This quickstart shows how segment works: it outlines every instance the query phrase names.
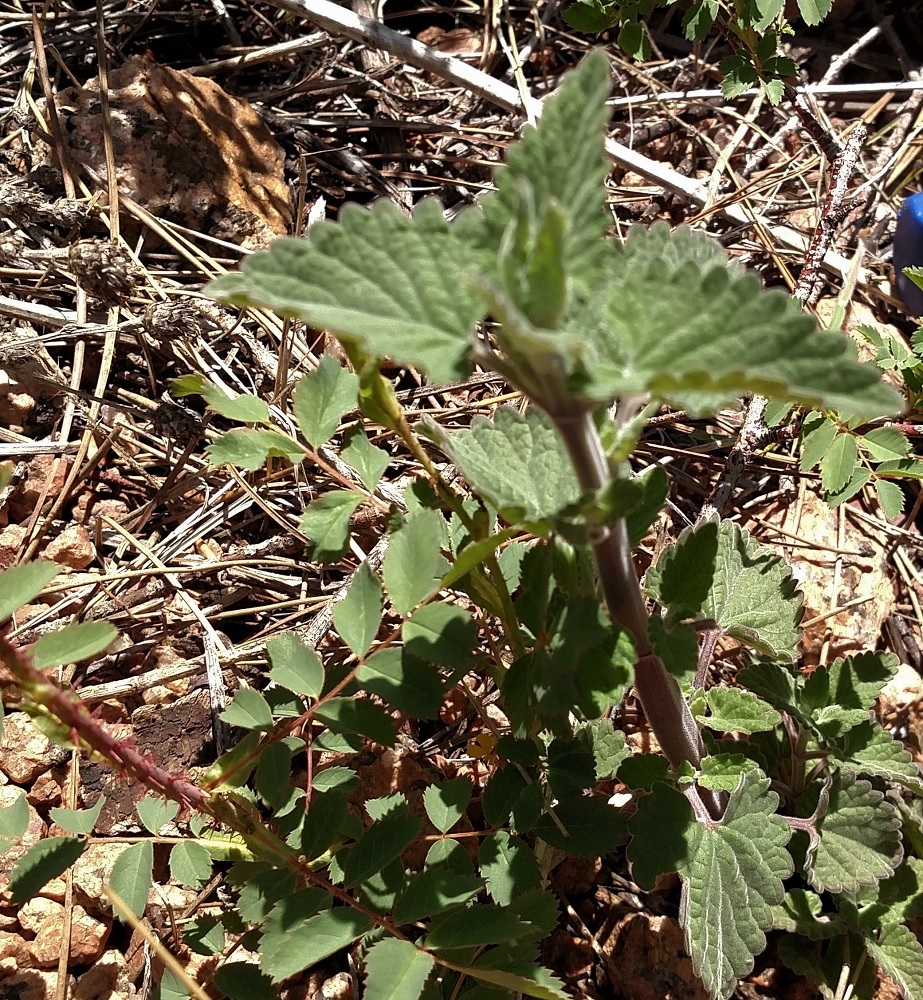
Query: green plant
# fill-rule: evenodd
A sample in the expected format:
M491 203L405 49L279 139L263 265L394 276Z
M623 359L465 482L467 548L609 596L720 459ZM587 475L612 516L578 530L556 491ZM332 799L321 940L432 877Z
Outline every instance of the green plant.
M793 76L796 70L793 60L779 54L782 39L793 32L786 18L786 0L696 0L687 6L682 20L683 34L691 41L703 41L713 29L729 39L734 52L721 61L722 92L727 99L735 98L753 86L760 86L774 105L782 99L785 78ZM618 28L617 44L627 55L645 61L652 56L651 44L642 18L659 8L675 6L677 0L578 0L564 11L564 20L577 30L589 33L600 33L614 27ZM833 8L833 0L797 0L798 11L807 25L818 25Z
M847 411L857 434L866 420L900 408L874 366L857 363L848 338L820 329L781 291L766 291L701 233L636 228L623 245L606 239L604 133L607 62L595 53L572 75L497 173L497 190L449 226L436 202L423 202L409 220L385 202L313 228L307 240L281 240L211 287L225 302L264 306L337 334L354 371L328 356L293 389L292 406L304 443L273 426L269 406L254 396L231 397L200 376L179 379L174 392L201 394L220 416L250 425L227 431L210 445L211 460L256 470L272 457L319 462L343 488L321 493L299 522L318 561L341 562L349 544L352 514L373 499L391 458L366 436L370 424L392 431L420 467L391 516L381 573L361 562L332 615L342 652L326 660L290 632L268 641L269 689L240 688L223 718L248 733L196 786L109 737L79 702L42 675L40 667L76 657L73 629L59 633L57 661L0 639L0 659L16 679L32 712L194 814L193 837L173 849L172 870L179 880L200 885L216 859L235 859L227 879L240 890L237 910L220 923L194 923L185 938L192 946L228 955L241 940L260 949L260 968L231 960L219 969L215 984L230 997L271 997L274 985L359 940L368 1000L502 996L563 997L562 984L537 961L538 944L559 918L546 878L562 853L597 856L625 845L634 881L649 889L661 873L678 872L682 885L681 919L696 972L716 998L728 997L774 928L787 933L779 953L832 994L845 967L856 996L870 996L873 964L891 972L909 998L923 997L923 950L905 924L923 902L920 861L923 781L909 754L869 714L896 665L892 656L869 653L833 662L804 677L793 668L802 604L787 565L731 521L707 521L683 532L639 582L632 553L662 509L670 486L661 467L634 473L629 461L649 415L665 401L702 414L754 392L821 413ZM448 692L472 670L493 678L508 722L481 798L482 825L461 829L475 788L465 775L426 788L421 803L434 833L422 869L408 873L402 854L419 839L425 823L401 792L367 801L361 818L347 808L356 773L344 765L309 773L305 788L291 785L292 758L396 742L395 713L418 722L436 718ZM506 409L451 432L430 419L412 426L378 363L385 355L442 381L466 374L473 361L503 374L531 403L524 413ZM57 818L75 836L26 854L13 879L23 895L71 863L94 817ZM632 684L664 754L633 754L605 716ZM739 642L746 663L735 684L705 687L698 633L705 630ZM0 574L0 621L40 590L48 577L41 563ZM143 841L112 879L137 913L150 885L150 841ZM332 469L322 454L357 401L362 419L351 422L339 454L356 475ZM596 788L614 777L636 793L637 809L625 815ZM454 463L474 495L458 493L432 460L427 441ZM0 834L12 843L23 821L19 805L0 813ZM153 833L173 814L148 804L141 818ZM80 655L91 655L107 637L100 632Z

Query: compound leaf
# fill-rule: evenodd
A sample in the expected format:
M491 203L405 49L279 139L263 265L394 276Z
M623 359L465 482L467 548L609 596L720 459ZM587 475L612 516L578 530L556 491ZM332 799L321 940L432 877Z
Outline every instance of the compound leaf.
M477 627L470 612L454 604L442 603L431 603L417 610L405 623L403 633L405 648L413 655L433 663L451 667L464 667L470 665L474 659L474 649L477 639Z
M322 691L325 677L323 666L317 653L294 633L286 632L268 639L266 649L271 666L269 674L272 681L294 693L312 698L318 698Z
M365 689L385 700L390 704L416 718L436 718L442 703L443 693L442 683L436 670L429 664L412 655L406 648L386 647L372 654L357 670L356 679Z
M471 798L473 787L471 780L464 775L437 785L431 785L424 790L423 799L424 805L428 818L441 833L447 833L464 815Z
M277 430L244 428L231 430L223 434L208 447L209 458L216 465L226 464L238 466L249 471L254 471L263 467L269 457L284 457L294 464L304 459L304 449L298 442Z
M481 873L486 880L489 893L494 900L501 905L509 905L524 894L541 887L541 873L534 852L521 840L505 831L499 831L485 838L480 847L478 860Z
M85 622L66 626L65 628L41 636L31 647L33 665L38 669L44 669L81 661L95 656L103 651L114 641L118 634L115 628L108 622Z
M5 620L21 607L33 600L59 571L59 567L48 561L37 561L7 568L0 573L0 622Z
M449 563L441 553L446 524L438 511L419 508L409 514L405 522L393 535L383 562L383 580L392 602L399 613L405 615L424 599L437 590Z
M19 859L9 878L9 889L13 903L23 903L37 895L46 883L59 876L76 862L86 848L86 841L71 837L50 837L31 845ZM121 855L115 862L116 867L121 859ZM145 892L144 902L146 905L147 897ZM149 841L145 843L150 851ZM115 866L113 872L113 881L115 877ZM145 845L134 845L140 847Z
M484 889L484 880L473 875L458 873L443 865L428 868L413 877L394 907L394 919L399 924L415 922L438 914L468 902Z
M348 543L350 517L366 498L362 493L355 491L331 491L322 495L305 510L300 519L299 528L313 543L313 557L322 562L334 562L342 556Z
M347 886L354 886L379 872L390 862L399 856L419 835L423 823L422 818L408 815L406 806L395 809L373 823L362 835L349 852L343 866L344 879Z
M146 906L152 883L153 863L153 841L146 840L133 845L121 852L114 862L110 878L110 885L130 912L140 918Z
M306 916L293 905L298 899L298 895L281 900L272 911L264 926L261 947L260 968L276 983L312 966L348 946L359 937L372 929L373 925L367 916L349 907L340 907L326 910Z

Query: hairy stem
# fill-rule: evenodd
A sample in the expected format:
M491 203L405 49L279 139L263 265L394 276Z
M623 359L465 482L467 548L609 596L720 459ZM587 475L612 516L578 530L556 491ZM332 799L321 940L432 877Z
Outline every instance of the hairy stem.
M611 617L632 634L639 656L635 669L635 689L652 729L671 764L676 768L687 761L698 769L704 750L697 727L676 681L653 652L648 635L649 617L633 562L624 520L619 518L594 542L594 553L604 598ZM586 492L600 490L610 479L609 466L591 413L553 418L566 446L582 490Z

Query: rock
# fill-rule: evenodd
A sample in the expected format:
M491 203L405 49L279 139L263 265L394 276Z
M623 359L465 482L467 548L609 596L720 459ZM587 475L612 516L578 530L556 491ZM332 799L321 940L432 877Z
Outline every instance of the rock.
M28 944L20 934L7 931L0 931L0 974L15 973L31 966L31 962Z
M3 999L18 1000L52 1000L56 995L57 989L58 975L56 971L32 970L22 971L10 978L3 980L0 984L0 995ZM72 977L68 977L68 981L72 983Z
M120 951L111 950L106 952L99 958L91 969L78 978L75 989L71 995L71 1000L129 1000L137 994L129 980L126 959Z
M69 962L73 965L82 966L89 965L96 961L102 953L109 933L108 925L90 916L81 905L73 905L71 917ZM58 904L51 904L58 908L54 911L47 911L47 915L37 928L34 940L29 942L29 949L35 964L41 967L57 967L65 937L64 930L65 908Z
M72 524L67 527L45 547L43 554L44 558L75 570L84 570L95 560L95 548L85 526L78 524Z
M0 770L13 782L19 785L29 785L41 774L51 771L60 762L63 752L38 730L28 715L23 712L13 712L6 717L0 747Z
M112 869L116 859L126 848L126 844L102 843L95 843L89 845L82 856L78 859L73 868L73 880L75 899L92 914L111 915L111 906L103 891L103 886L110 881Z

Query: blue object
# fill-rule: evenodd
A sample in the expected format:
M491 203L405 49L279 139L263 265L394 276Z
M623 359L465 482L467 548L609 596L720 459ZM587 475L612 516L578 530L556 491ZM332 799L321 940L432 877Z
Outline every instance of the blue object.
M907 198L903 203L898 215L897 226L893 243L893 263L896 287L909 313L915 317L923 317L923 290L902 272L905 267L923 267L923 193L918 193Z

